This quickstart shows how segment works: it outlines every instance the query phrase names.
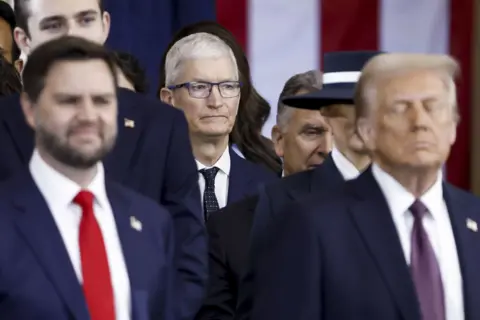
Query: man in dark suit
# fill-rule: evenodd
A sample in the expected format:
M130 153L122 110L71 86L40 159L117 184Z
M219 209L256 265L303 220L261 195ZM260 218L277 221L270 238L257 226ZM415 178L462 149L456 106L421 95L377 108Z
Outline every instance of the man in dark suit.
M179 297L177 301L182 304L182 319L192 319L200 307L204 296L208 272L207 259L207 242L197 181L197 172L191 149L185 117L182 112L140 94L120 89L118 95L119 104L118 121L118 142L105 161L106 176L153 199L166 207L171 212L175 227L176 260L179 273L178 277ZM24 52L28 53L33 48L44 42L67 34L79 36L101 44L107 38L110 22L109 14L103 10L98 0L19 0L14 3L17 18L16 41ZM28 165L33 149L33 131L27 126L19 104L19 97L15 95L0 101L0 148L2 152L0 159L0 181Z
M458 70L458 64L446 55L384 54L372 59L363 69L356 96L358 132L372 153L373 165L357 179L347 182L342 192L328 192L302 199L302 203L289 208L281 221L277 220L274 234L276 240L264 261L256 292L252 319L345 320L389 319L418 320L424 319L447 320L479 319L480 313L477 298L480 294L480 279L477 270L480 260L480 240L477 223L480 219L480 199L443 181L442 168L455 141L458 118L454 78Z
M258 200L258 195L254 195L232 204L228 205L223 209L213 214L207 222L207 229L209 236L209 265L210 273L207 297L196 319L216 319L220 320L233 319L236 308L239 284L248 262L248 250L250 242L249 238L255 210ZM311 110L292 108L283 104L281 100L287 96L303 94L315 91L321 86L321 73L317 71L310 71L292 76L286 83L279 97L277 117L277 123L272 130L272 134L276 152L278 156L283 158L284 170L284 177L298 172L309 169L322 163L327 156L331 148L331 136L327 123L318 110Z
M174 254L174 226L169 212L151 200L105 178L102 160L115 144L117 128L116 66L108 51L95 43L76 37L64 37L39 46L30 56L30 60L24 71L24 91L21 102L28 123L35 131L35 150L28 167L0 184L0 212L2 245L0 249L2 276L0 288L0 312L2 319L80 319L103 320L128 319L144 320L155 319L173 319L175 310L172 305L174 289L171 279L175 277Z
M334 52L325 54L324 61L323 88L309 94L284 98L285 103L295 108L315 110L320 109L332 131L334 146L332 151L326 158L322 165L315 169L298 173L267 186L261 193L257 207L253 226L250 253L251 264L241 283L236 319L249 319L253 301L252 294L256 289L255 279L257 266L261 264L264 256L264 252L268 251L272 241L275 241L270 232L271 226L289 203L294 202L305 195L318 192L325 188L334 189L348 180L355 178L371 162L363 143L355 131L355 109L353 105L354 88L362 67L372 57L379 52Z
M217 36L207 33L196 33L178 40L167 53L165 61L165 80L166 86L159 91L162 101L182 110L186 115L193 152L197 164L198 174L198 181L201 193L205 218L207 220L210 214L215 211L256 192L262 184L278 179L278 176L259 165L250 162L240 157L229 145L229 137L235 124L240 99L241 87L236 59L230 47Z

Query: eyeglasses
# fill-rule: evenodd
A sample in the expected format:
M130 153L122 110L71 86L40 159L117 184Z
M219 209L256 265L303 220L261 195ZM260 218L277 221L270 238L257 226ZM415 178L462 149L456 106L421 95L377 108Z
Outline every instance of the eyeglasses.
M242 87L242 83L238 81L224 81L216 83L208 82L188 82L180 84L168 86L168 89L173 90L178 89L184 87L188 89L189 94L192 98L196 98L201 99L208 98L211 94L213 87L216 86L218 87L220 94L223 98L233 98L239 96Z

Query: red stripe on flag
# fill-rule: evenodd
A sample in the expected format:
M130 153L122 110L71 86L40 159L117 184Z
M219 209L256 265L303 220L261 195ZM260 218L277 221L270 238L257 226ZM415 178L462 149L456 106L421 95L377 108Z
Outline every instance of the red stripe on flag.
M453 147L449 158L447 162L447 178L449 182L461 188L470 189L470 154L471 132L470 124L472 103L471 95L472 83L472 54L474 11L474 4L473 0L451 0L450 10L451 14L450 29L450 53L459 61L461 68L461 76L457 84L458 103L459 107L460 115L462 119L457 129L457 140Z
M378 0L318 0L322 3L320 7L321 13L321 47L322 53L333 51L370 50L378 50L379 20L378 18L379 6Z
M231 32L232 32L235 37L246 53L248 50L248 0L216 0L217 17L217 21Z

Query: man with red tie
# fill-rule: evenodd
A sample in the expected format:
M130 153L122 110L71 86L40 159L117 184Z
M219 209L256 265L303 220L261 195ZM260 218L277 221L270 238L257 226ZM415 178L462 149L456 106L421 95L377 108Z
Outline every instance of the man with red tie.
M36 319L126 320L171 319L173 313L170 294L175 273L173 259L174 241L171 215L153 201L106 179L102 160L113 148L117 134L117 84L115 63L104 48L86 40L74 37L64 37L42 45L32 52L23 74L24 92L21 99L22 108L28 123L35 131L35 149L28 168L0 185L0 317L5 320Z

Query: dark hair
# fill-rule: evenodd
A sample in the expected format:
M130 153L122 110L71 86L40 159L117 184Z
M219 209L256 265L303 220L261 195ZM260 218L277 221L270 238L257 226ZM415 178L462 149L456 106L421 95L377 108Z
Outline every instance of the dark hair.
M281 93L280 93L277 105L277 124L288 106L282 103L282 99L286 97L295 95L304 89L308 93L320 90L322 86L322 75L320 71L312 70L306 72L297 74L289 78L286 82Z
M116 67L112 54L106 49L100 45L82 38L70 36L65 36L47 42L41 45L33 51L29 56L28 62L23 71L23 85L24 91L33 102L37 101L39 96L43 90L45 85L45 80L49 72L56 63L66 61L85 61L97 59L105 62L108 66L116 86L117 82Z
M118 66L127 79L133 86L136 92L141 93L148 93L148 85L146 76L144 68L142 68L138 59L134 56L128 53L124 52L116 51L113 55L117 66Z
M20 56L20 50L17 45L14 39L14 30L16 26L16 21L13 9L11 8L9 4L1 0L0 1L0 18L6 21L8 25L9 25L11 30L12 44L11 58L13 62L19 58Z
M210 21L204 21L189 25L183 28L178 32L174 36L163 55L160 67L158 96L160 96L160 91L165 85L165 62L168 51L177 41L189 35L202 32L213 34L221 39L231 48L236 59L240 77L240 80L243 84L241 91L241 95L237 117L235 125L230 136L231 143L235 143L246 159L256 163L262 164L276 172L281 172L282 168L282 163L274 151L271 142L261 135L261 131L270 113L270 106L266 100L256 91L252 84L251 79L249 63L243 49L237 41L231 32L216 22Z
M0 57L0 96L4 96L12 94L21 92L22 88L22 85L19 74L13 65L6 60L1 54Z
M14 9L16 21L17 22L16 24L19 28L23 29L27 36L30 37L30 33L28 27L28 17L29 19L31 13L28 4L31 0L14 0ZM100 11L100 13L103 13L105 9L104 10L104 5L103 0L98 0Z

